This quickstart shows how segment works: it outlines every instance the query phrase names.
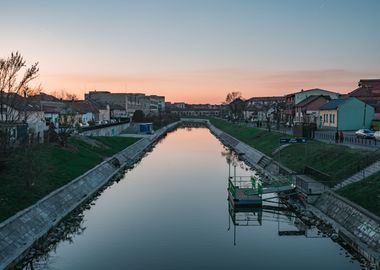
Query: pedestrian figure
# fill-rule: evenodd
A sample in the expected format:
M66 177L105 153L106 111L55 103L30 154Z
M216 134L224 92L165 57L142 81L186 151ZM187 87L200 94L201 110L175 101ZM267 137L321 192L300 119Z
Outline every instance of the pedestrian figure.
M336 131L335 136L335 142L338 143L339 143L339 133L340 132Z
M342 131L341 130L339 135L340 143L343 143L344 141L344 135Z

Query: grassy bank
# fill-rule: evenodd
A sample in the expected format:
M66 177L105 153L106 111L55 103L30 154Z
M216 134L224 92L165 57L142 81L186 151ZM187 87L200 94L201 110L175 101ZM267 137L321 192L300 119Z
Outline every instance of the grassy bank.
M273 155L272 152L280 146L279 142L280 138L290 136L274 131L270 132L260 129L237 125L220 119L212 118L210 120L213 125L273 158L283 164L287 167L299 173L303 173L306 165L325 174L329 175L329 178L322 175L313 175L313 177L329 186L332 186L355 173L362 168L367 166L380 158L380 152L369 151L358 149L353 149L346 146L331 144L327 144L322 142L310 140L305 144L293 144L287 147Z
M283 134L276 132L268 132L264 130L255 128L249 128L243 125L234 124L221 119L213 118L209 118L210 122L216 127L220 129L238 139L253 147L271 157L273 151L279 147L279 142L280 138L284 136Z
M339 194L360 205L380 217L380 173L376 173L365 180L360 182L355 183L348 186L337 192Z
M68 146L64 148L55 144L38 145L27 149L20 149L15 153L11 157L2 167L0 171L0 221L2 221L34 203L56 189L64 185L98 164L108 157L122 150L133 143L138 139L121 137L95 137L92 139L83 140L78 138L70 138Z

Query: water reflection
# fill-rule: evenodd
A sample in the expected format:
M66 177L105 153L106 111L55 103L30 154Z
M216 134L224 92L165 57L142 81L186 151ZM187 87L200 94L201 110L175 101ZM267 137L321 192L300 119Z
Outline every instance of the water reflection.
M299 236L285 236L286 232L305 231L307 236L310 228L304 229L303 224L298 222L295 213L286 209L286 205L270 194L263 196L272 202L264 205L276 206L282 209L248 209L244 212L239 209L231 209L227 202L227 189L228 165L226 157L230 156L232 164L234 158L206 128L192 128L191 131L179 129L171 133L150 153L118 182L107 188L89 204L71 216L74 220L57 229L63 234L52 233L52 239L57 238L55 242L45 242L47 247L34 252L34 269L219 269L255 268L260 269L343 269L352 270L361 268L358 262L351 263L337 244L328 238L310 238ZM236 174L250 176L254 174L244 163L237 161ZM30 265L30 260L23 264L24 269L33 269ZM234 245L231 237L234 230L236 236Z
M277 232L278 236L303 236L307 237L308 234L307 231L316 231L315 227L308 226L304 224L302 220L296 216L296 214L290 211L284 211L283 206L277 205L279 206L265 204L261 207L251 208L238 208L234 207L231 203L228 203L229 220L228 227L228 231L232 230L231 229L231 225L233 226L234 240L234 245L236 245L237 233L237 227L252 227L263 226L265 222L277 223Z

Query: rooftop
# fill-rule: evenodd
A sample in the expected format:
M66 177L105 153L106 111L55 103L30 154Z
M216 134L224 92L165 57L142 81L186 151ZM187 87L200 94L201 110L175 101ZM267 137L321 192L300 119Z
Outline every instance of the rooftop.
M301 89L301 91L296 92L286 95L286 97L301 93L309 92L314 91L323 91L323 92L332 94L336 94L340 95L339 93L323 89L318 88L314 88L312 89L306 89L308 90Z
M341 105L347 101L347 99L334 99L329 102L325 104L320 107L320 110L331 110L336 109Z
M314 101L317 100L317 99L322 97L329 100L330 98L329 96L319 95L314 95L310 96L305 99L297 104L296 103L296 107L301 107L305 106Z

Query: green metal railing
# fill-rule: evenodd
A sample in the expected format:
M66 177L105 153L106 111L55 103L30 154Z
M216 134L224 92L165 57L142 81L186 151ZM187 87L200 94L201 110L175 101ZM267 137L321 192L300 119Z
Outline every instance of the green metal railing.
M292 180L288 177L283 177L276 179L260 179L253 176L237 176L235 177L230 177L228 180L228 190L232 196L236 196L236 189L240 189L244 190L244 195L249 195L256 194L261 195L265 193L269 193L274 192L283 191L282 189L293 185Z

